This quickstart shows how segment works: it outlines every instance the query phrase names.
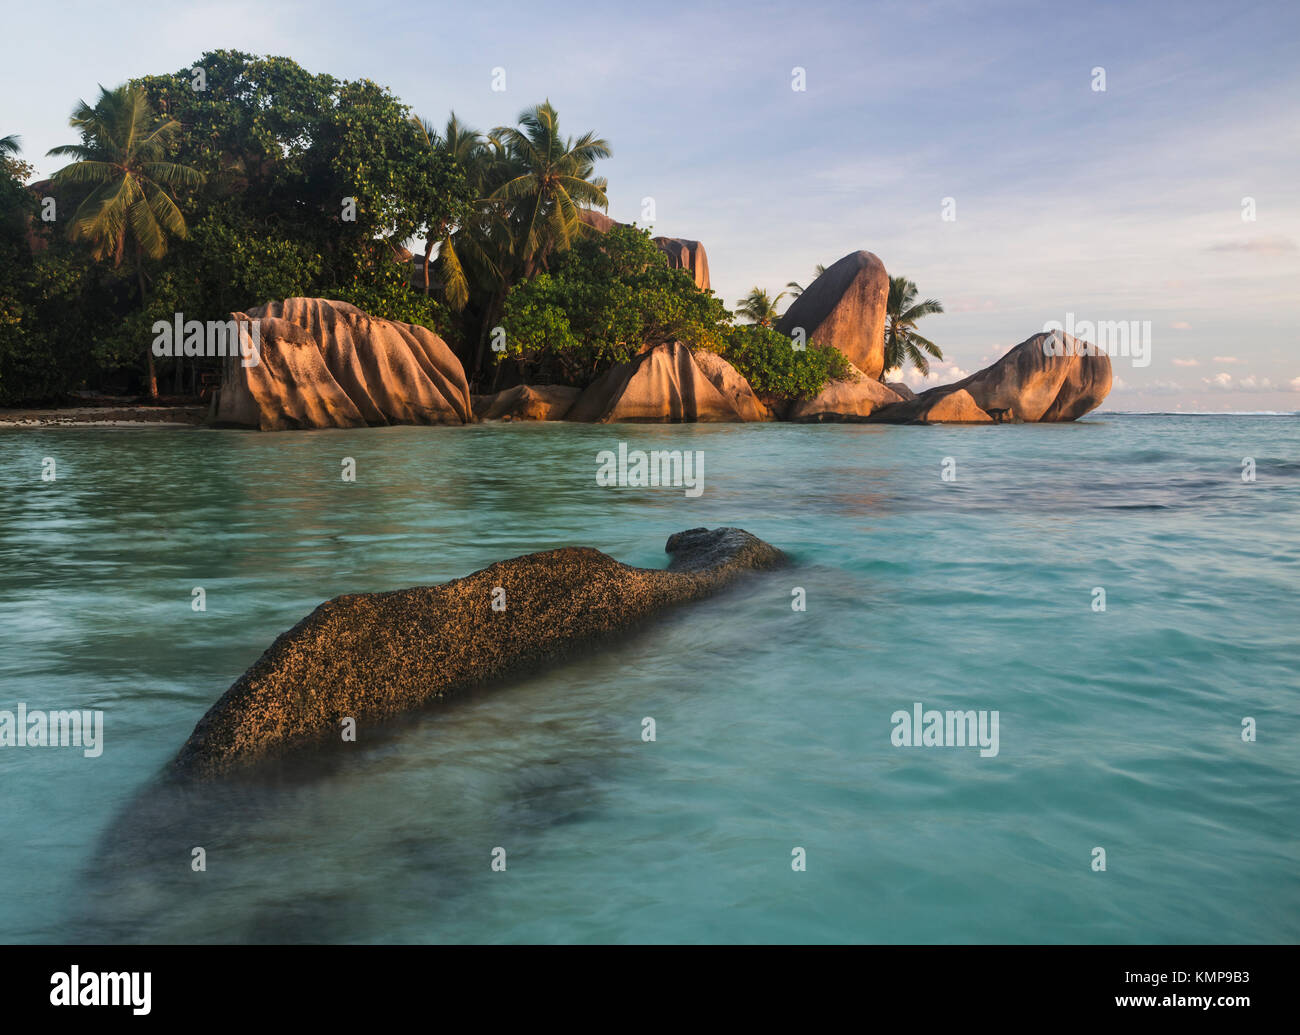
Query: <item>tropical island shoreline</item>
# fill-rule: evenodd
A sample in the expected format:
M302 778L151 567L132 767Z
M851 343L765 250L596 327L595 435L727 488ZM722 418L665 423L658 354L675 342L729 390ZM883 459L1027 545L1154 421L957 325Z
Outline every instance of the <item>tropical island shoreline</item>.
M70 162L45 179L34 179L17 134L0 137L0 407L3 426L192 424L278 429L517 421L1005 423L1072 420L1101 404L1112 384L1108 342L1086 343L1072 324L1046 327L976 374L943 386L926 379L944 349L920 333L917 322L945 308L863 248L774 293L757 285L730 310L714 292L705 244L610 219L608 183L596 170L613 148L594 132L565 136L550 101L521 110L516 124L479 132L453 113L437 128L380 85L310 73L289 59L218 50L176 73L138 77L76 105L69 123L80 139L47 152ZM46 408L83 396L138 397L143 405L101 413ZM900 379L910 365L924 381L917 393Z

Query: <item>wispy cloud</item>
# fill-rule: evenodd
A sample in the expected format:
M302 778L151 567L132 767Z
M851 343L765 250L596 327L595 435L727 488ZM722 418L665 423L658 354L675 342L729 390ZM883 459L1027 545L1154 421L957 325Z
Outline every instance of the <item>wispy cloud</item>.
M1235 252L1269 256L1285 255L1300 250L1293 239L1276 236L1255 238L1242 241L1222 242L1209 246L1208 250L1214 252Z
M1211 390L1225 392L1245 392L1249 393L1266 392L1281 392L1299 390L1296 386L1300 378L1296 378L1283 385L1273 383L1268 377L1258 377L1252 374L1241 378L1235 378L1227 372L1220 372L1212 377L1202 378L1202 383Z

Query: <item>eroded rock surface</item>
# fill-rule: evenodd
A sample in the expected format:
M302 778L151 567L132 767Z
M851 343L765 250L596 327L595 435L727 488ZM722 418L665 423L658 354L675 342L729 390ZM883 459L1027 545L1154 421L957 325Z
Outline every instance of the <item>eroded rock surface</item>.
M656 612L710 595L748 572L775 567L785 561L782 552L740 528L696 529L670 536L665 548L671 559L666 570L638 568L624 564L595 549L572 547L530 554L501 562L447 584L382 593L345 595L327 601L273 643L262 656L205 714L171 765L172 776L211 777L315 743L338 742L341 720L352 717L360 724L380 722L466 688L564 660L584 645L630 628ZM493 610L494 590L503 590L505 610Z
M986 412L999 411L1000 419L1032 422L1057 422L1074 420L1099 406L1109 392L1112 382L1111 358L1103 351L1068 335L1041 332L1020 343L991 365L960 381L921 393L917 399L932 399L961 390L968 392L977 406Z
M794 422L847 422L862 421L884 406L903 401L902 397L877 379L868 377L850 363L850 378L828 382L819 394L810 399L795 401L785 413L785 419Z
M567 415L566 420L594 422L738 422L766 420L766 411L744 378L722 358L710 353L696 352L679 341L649 348L628 362L615 366L587 387Z
M580 388L556 385L531 386L520 385L492 395L473 397L475 416L480 420L510 420L547 421L562 420L582 393Z
M215 423L273 430L400 424L459 424L472 420L468 386L461 363L440 336L421 326L373 318L348 303L318 298L292 298L234 314L246 355L256 320L258 362L247 366L243 354L227 357L214 417Z

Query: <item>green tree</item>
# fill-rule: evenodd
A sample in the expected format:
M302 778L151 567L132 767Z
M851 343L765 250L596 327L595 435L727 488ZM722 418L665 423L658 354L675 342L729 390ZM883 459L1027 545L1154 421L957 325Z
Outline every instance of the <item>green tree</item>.
M504 145L506 176L497 186L490 197L510 205L517 252L525 278L547 268L551 253L568 249L580 231L579 207L608 209L607 180L594 175L595 162L611 156L609 144L589 131L576 140L561 135L556 111L548 101L520 113L518 128L500 127L492 134Z
M902 368L909 360L922 375L929 373L929 357L942 360L943 356L941 348L915 331L915 325L923 316L944 312L943 305L936 299L927 299L918 303L916 299L918 292L915 283L903 277L890 277L884 336L884 366L881 376L882 381L887 372Z
M308 72L287 58L259 57L236 51L217 50L203 54L193 66L205 70L205 89L193 90L191 69L140 80L156 104L188 127L177 156L209 175L196 209L200 213L219 206L236 223L291 241L321 260L316 292L335 295L339 290L386 284L402 243L444 223L452 225L464 217L471 194L453 160L429 140L409 109L388 90L368 80L347 81Z
M113 90L102 89L95 106L80 102L69 122L82 135L82 142L53 148L49 155L76 159L54 175L55 185L88 189L70 223L69 236L88 243L96 261L111 260L115 269L126 259L133 265L138 285L140 309L146 306L147 288L145 261L166 255L170 237L184 238L188 232L185 219L169 191L178 187L196 187L203 175L187 166L166 160L182 128L175 119L157 116L141 88L128 84ZM152 350L146 346L149 395L157 398L157 383Z
M579 208L607 208L606 181L594 175L595 162L611 153L608 143L589 131L576 140L562 136L555 110L548 102L521 112L519 128L499 127L482 136L458 122L448 124L444 145L454 152L477 197L473 214L461 224L439 250L439 271L447 285L454 285L458 270L465 280L465 292L447 294L449 303L466 298L465 340L478 342L466 364L471 382L479 382L488 367L488 340L493 328L501 324L507 297L514 286L552 268L554 259L591 234L578 217Z
M444 297L453 310L462 311L469 302L470 285L455 243L456 232L471 220L474 205L481 206L480 192L482 187L481 138L477 132L463 125L453 111L449 116L445 134L440 137L430 121L412 116L423 146L436 170L435 177L448 165L460 176L462 204L454 208L441 202L442 195L435 186L429 195L433 207L439 208L437 216L427 216L422 220L425 243L423 258L423 287L425 295L429 295L431 259L434 248L438 247L438 264Z
M770 297L767 291L756 286L743 298L739 300L736 315L748 319L751 323L764 327L771 327L778 319L777 305L786 293L781 291L775 298Z
M584 385L611 365L629 360L644 346L679 340L692 346L716 351L720 348L728 314L714 294L698 289L688 271L669 268L667 258L653 243L648 232L634 227L617 227L599 238L584 238L555 259L552 270L513 287L506 298L504 321L506 351L532 378Z

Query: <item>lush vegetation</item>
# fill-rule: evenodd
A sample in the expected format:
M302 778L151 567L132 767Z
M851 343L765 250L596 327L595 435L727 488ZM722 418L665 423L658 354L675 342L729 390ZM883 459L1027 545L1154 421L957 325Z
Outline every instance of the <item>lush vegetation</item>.
M790 338L761 323L737 325L726 329L719 352L747 379L756 393L783 398L809 398L821 391L828 381L846 379L850 372L850 363L838 349L811 344L803 349L793 348Z
M586 238L556 259L554 268L516 287L506 300L503 343L506 354L518 359L528 379L583 385L612 364L629 360L643 345L678 340L711 351L720 351L729 315L714 294L697 289L689 272L671 268L646 231L619 226L599 238ZM793 351L787 338L786 351Z
M153 357L151 326L159 319L216 320L273 300L301 294L344 299L375 315L429 326L451 343L476 390L488 390L507 368L515 379L581 385L650 344L677 339L731 358L760 392L807 395L843 370L840 356L814 346L802 351L771 329L779 300L756 288L732 316L712 292L697 288L688 272L673 269L645 231L623 226L602 235L580 217L584 210L608 208L607 185L596 166L612 153L608 142L591 131L568 137L549 102L524 110L515 125L478 132L453 114L438 128L378 84L310 73L289 59L215 50L175 73L143 77L74 107L68 142L50 153L68 162L50 180L34 184L17 136L0 137L0 405L57 400L76 390L191 395L212 358ZM424 241L423 254L411 257L404 244Z
M779 316L777 309L781 299L786 293L782 292L773 297L764 289L756 286L737 303L736 315L745 319L752 324L766 328L774 326Z

